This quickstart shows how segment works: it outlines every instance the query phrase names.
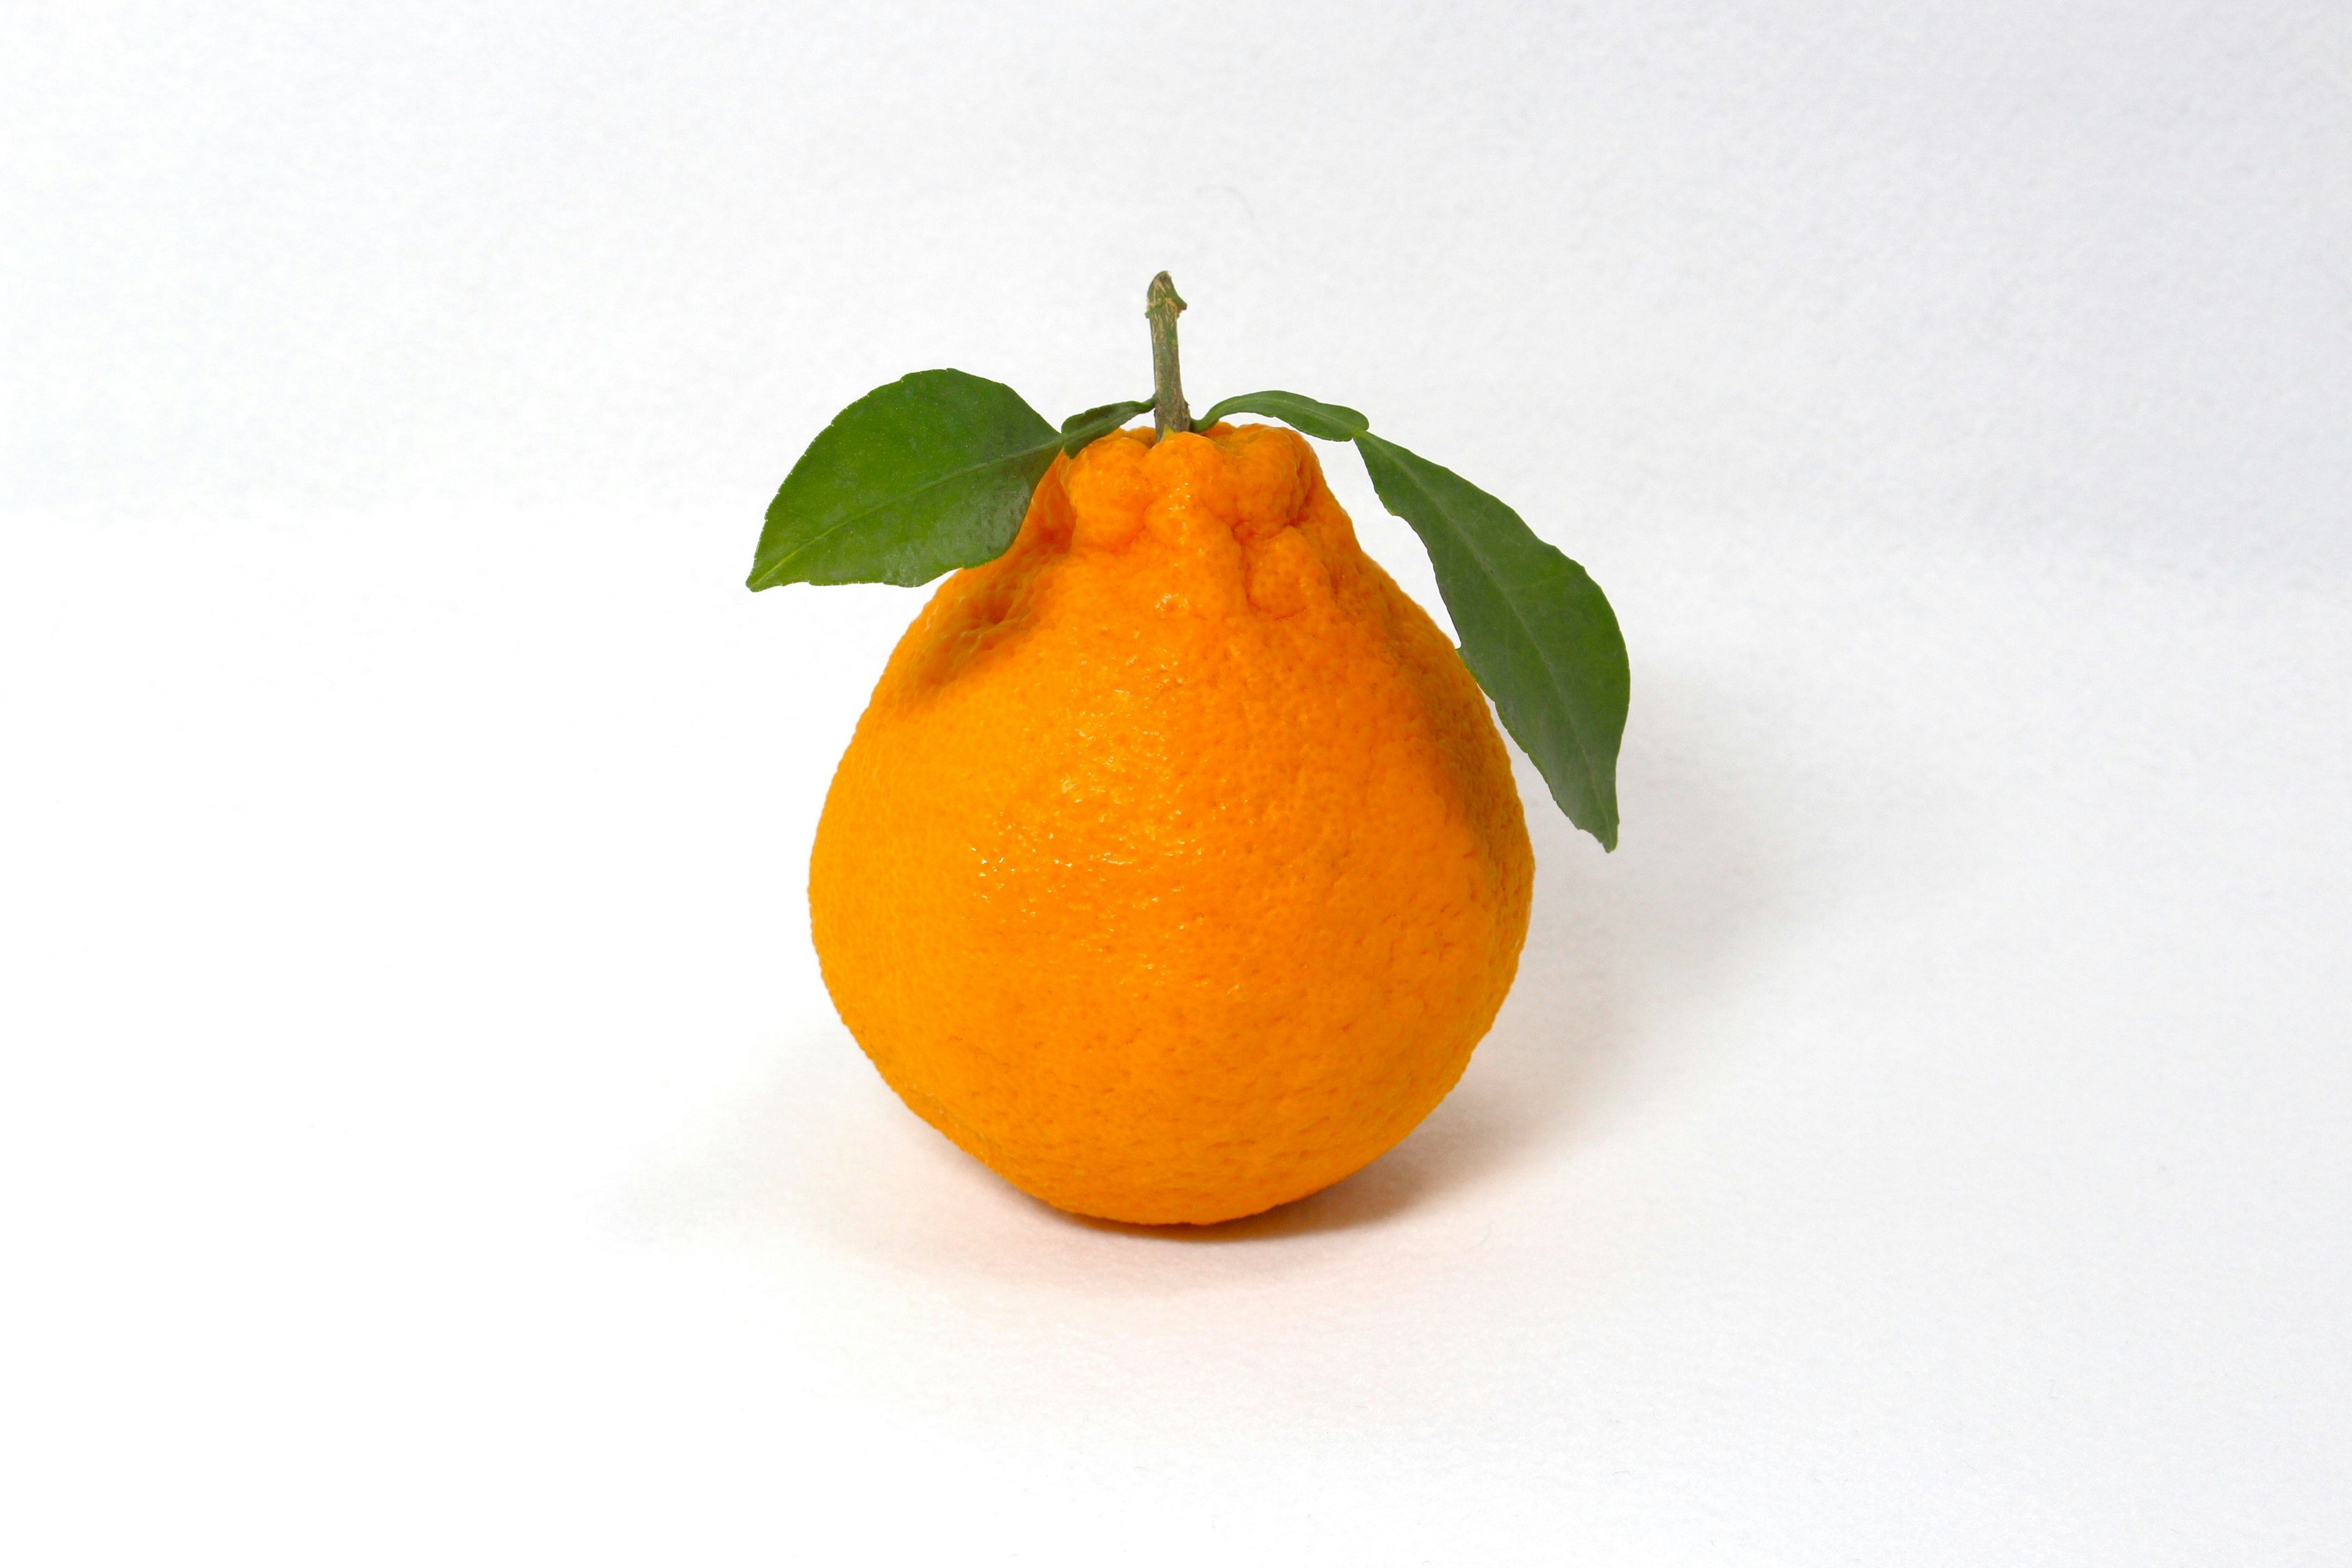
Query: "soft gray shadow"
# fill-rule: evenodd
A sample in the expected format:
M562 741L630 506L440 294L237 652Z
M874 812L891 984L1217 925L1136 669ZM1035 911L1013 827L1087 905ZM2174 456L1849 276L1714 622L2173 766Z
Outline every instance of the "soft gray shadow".
M1644 673L1620 769L1625 823L1619 850L1608 856L1558 813L1535 772L1521 760L1519 784L1537 854L1538 879L1530 931L1512 994L1456 1089L1413 1134L1371 1166L1321 1192L1260 1215L1209 1226L1140 1226L1066 1215L1039 1204L1040 1213L1090 1229L1198 1243L1261 1241L1369 1226L1489 1180L1536 1153L1552 1153L1610 1114L1696 1067L1692 1032L1674 1029L1675 1016L1729 979L1741 945L1768 920L1781 882L1759 833L1780 784L1737 745L1757 704L1683 679Z

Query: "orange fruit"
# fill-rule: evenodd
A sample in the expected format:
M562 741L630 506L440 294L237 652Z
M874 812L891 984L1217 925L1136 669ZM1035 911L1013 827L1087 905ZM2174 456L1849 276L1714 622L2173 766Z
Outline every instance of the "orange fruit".
M814 944L839 1015L894 1090L947 1137L1022 1190L1066 1211L1140 1224L1215 1223L1302 1197L1362 1167L1402 1140L1454 1085L1509 989L1528 924L1533 861L1508 758L1476 683L1433 621L1363 554L1306 440L1281 427L1219 425L1207 433L1118 432L1053 464L1006 554L946 579L898 645L832 783L814 844L809 883Z

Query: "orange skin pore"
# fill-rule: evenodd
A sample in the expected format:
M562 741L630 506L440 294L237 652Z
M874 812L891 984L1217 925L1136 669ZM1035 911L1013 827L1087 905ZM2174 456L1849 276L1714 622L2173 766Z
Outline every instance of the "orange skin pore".
M815 841L809 882L814 941L825 982L845 1024L893 1089L926 1121L1017 1187L1063 1210L1134 1223L1216 1223L1305 1196L1362 1167L1402 1140L1454 1086L1510 988L1527 927L1534 868L1508 758L1476 684L1443 633L1361 551L1306 440L1284 428L1220 426L1204 434L1114 433L1049 469L1007 554L948 578L898 643L832 784Z

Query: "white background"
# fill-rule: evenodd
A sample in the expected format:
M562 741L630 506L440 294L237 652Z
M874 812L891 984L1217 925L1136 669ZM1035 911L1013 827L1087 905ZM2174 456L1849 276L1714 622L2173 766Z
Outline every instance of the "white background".
M14 1563L2340 1563L2352 1556L2352 11L2338 4L2021 4L1189 6L22 5L0 24L0 1553ZM1163 266L1179 280L1193 401L1271 384L1339 401L1509 500L1610 590L1634 660L1622 850L1604 858L1521 774L1542 870L1520 984L1458 1092L1397 1153L1318 1198L1191 1238L1087 1225L1024 1200L917 1123L866 1066L817 984L802 888L821 791L916 594L740 586L772 486L835 408L906 370L948 363L1013 383L1050 416L1148 388L1142 287ZM1324 453L1369 547L1433 605L1429 571L1340 447Z

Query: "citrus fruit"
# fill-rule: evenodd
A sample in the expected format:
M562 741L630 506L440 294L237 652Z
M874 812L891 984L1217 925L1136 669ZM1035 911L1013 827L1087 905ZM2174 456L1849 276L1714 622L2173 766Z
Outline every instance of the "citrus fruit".
M836 1010L881 1074L919 1116L1019 1188L1070 1212L1140 1224L1210 1224L1261 1212L1348 1176L1401 1141L1452 1089L1510 989L1528 926L1533 863L1511 767L1486 699L1573 823L1612 850L1620 828L1614 773L1630 684L1617 618L1597 584L1496 496L1384 437L1357 409L1275 389L1223 398L1196 423L1182 395L1175 320L1185 305L1164 271L1148 288L1154 395L1093 406L1052 426L1008 385L944 367L908 374L846 406L803 452L770 504L747 586L944 581L897 647L833 779L808 875L814 942ZM1458 649L1363 552L1306 437L1354 446L1381 502L1419 535L1462 646ZM1291 427L1227 423L1245 412Z
M1307 440L1278 426L1219 425L1206 431L1120 431L1051 461L1006 552L946 579L898 645L831 784L815 839L808 893L822 975L845 1023L891 1087L940 1131L1020 1189L1065 1210L1126 1222L1206 1224L1252 1214L1326 1187L1397 1144L1452 1089L1510 988L1528 926L1533 861L1509 761L1475 679L1430 618L1362 551Z

